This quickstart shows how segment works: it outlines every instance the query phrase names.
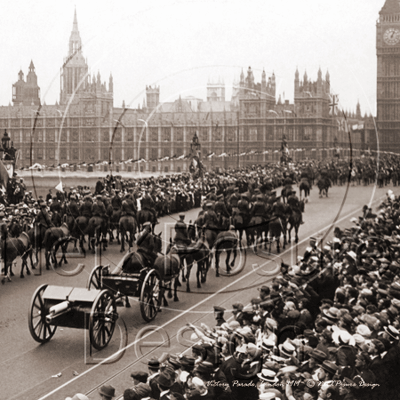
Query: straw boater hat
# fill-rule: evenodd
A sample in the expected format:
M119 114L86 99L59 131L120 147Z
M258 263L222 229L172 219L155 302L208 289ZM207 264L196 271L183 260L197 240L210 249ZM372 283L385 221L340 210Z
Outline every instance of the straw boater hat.
M276 372L273 371L268 369L262 369L262 371L261 372L257 374L258 378L266 382L272 383L276 383L280 380L276 377Z

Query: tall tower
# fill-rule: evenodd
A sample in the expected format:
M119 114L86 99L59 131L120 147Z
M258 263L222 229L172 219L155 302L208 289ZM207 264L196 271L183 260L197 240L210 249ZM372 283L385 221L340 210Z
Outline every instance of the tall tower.
M217 82L209 81L208 80L207 87L207 101L225 101L225 84L219 77Z
M151 112L158 107L159 103L159 98L160 88L161 87L157 86L152 87L151 85L147 86L146 87L146 98L147 108L149 112Z
M37 76L35 72L35 68L32 60L29 66L29 71L27 75L27 82L24 81L24 75L21 69L18 75L19 79L13 86L13 101L14 105L18 105L22 104L28 106L34 105L39 106L40 104L40 89L37 83Z
M380 147L383 151L392 151L399 152L400 148L400 138L399 134L400 130L400 3L396 0L386 0L384 5L379 14L377 25L376 47L377 51L377 113L378 131Z
M75 90L77 92L86 88L88 81L87 79L88 67L82 53L82 43L78 28L76 10L75 8L73 26L69 41L69 45L68 56L64 58L64 62L61 71L60 104L66 104L74 94ZM73 103L77 103L80 99L75 95L73 98Z

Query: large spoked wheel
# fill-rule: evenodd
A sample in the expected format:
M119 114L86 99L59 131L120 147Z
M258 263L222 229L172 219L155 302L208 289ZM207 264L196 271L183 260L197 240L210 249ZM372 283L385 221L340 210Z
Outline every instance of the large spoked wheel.
M98 290L102 289L102 270L103 266L99 265L98 264L91 272L88 279L87 287L89 290L93 288L94 289L98 289Z
M240 240L233 241L224 239L217 242L215 246L215 257L219 256L219 274L223 276L234 276L240 273L244 268L246 264L247 253L246 252L246 248L240 246Z
M97 350L101 350L107 346L111 339L113 334L118 316L116 308L115 298L111 292L107 290L104 290L99 293L94 302L91 310L89 324L89 333L91 345Z
M161 304L162 295L161 287L161 283L159 274L156 270L152 269L147 274L144 279L141 290L140 299L140 308L141 314L144 320L148 322L152 321L156 316L160 308Z
M46 343L51 339L55 332L57 327L55 325L51 325L46 321L46 317L48 310L46 306L43 298L43 294L48 285L45 284L37 288L32 298L28 316L28 321L30 333L34 340L40 343Z

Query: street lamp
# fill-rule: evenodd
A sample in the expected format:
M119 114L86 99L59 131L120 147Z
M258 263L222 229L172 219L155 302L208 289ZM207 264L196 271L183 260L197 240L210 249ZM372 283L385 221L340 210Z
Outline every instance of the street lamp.
M138 158L140 158L140 145L141 139L143 135L144 130L148 128L148 124L147 121L146 121L142 119L138 119L138 121L142 122L144 125L142 129L141 133L139 137L138 144Z

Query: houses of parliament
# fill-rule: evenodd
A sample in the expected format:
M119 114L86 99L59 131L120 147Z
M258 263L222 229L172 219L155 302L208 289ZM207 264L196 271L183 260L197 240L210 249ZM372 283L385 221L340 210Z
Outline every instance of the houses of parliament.
M160 86L146 86L146 98L141 108L115 107L113 100L113 78L111 74L105 82L99 74L90 76L88 65L83 55L82 44L75 11L68 53L61 68L60 79L60 100L53 105L41 104L37 75L32 60L25 80L23 71L18 72L18 81L12 85L12 105L0 107L0 129L8 131L15 148L19 149L18 167L26 167L34 163L48 165L90 163L146 159L145 170L169 172L174 169L159 160L182 159L190 153L190 145L196 133L200 142L202 158L214 152L216 162L223 160L225 168L273 161L284 137L292 151L297 150L296 158L323 158L334 154L337 149L348 149L351 140L352 148L360 150L376 150L378 145L373 118L362 116L359 103L354 113L346 115L346 121L341 112L336 113L331 92L329 72L323 73L320 69L314 79L296 70L294 74L294 102L282 101L276 92L275 74L267 77L265 71L257 78L250 67L241 72L240 81L234 84L230 101L225 99L225 84L220 81L207 83L206 101L193 97L179 98L172 102L160 103ZM400 151L398 138L400 123L400 6L398 1L387 0L381 11L377 26L378 87L377 108L377 122L380 150ZM178 172L188 170L185 162Z

